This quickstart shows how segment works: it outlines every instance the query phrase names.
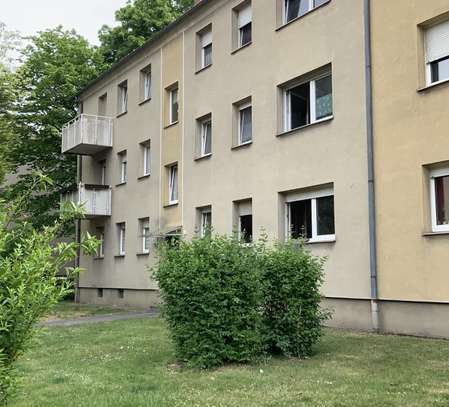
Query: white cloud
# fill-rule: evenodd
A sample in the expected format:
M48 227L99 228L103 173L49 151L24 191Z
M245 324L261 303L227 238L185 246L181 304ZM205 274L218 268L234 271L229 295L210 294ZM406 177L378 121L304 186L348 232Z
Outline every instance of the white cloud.
M114 15L115 11L126 4L126 0L0 0L1 6L0 20L6 24L8 30L17 30L23 35L31 35L48 28L53 28L60 25L67 29L74 29L80 34L87 38L92 44L98 44L97 33L103 24L114 25Z

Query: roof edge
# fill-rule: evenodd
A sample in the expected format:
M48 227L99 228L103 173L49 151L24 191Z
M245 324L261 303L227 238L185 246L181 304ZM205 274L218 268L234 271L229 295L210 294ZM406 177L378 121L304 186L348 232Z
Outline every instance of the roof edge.
M76 94L76 98L79 99L81 95L88 91L95 85L132 59L133 57L144 49L162 38L196 12L207 4L212 2L214 0L200 0L191 7L184 13L157 33L147 40L139 47L122 58L101 74L86 85Z

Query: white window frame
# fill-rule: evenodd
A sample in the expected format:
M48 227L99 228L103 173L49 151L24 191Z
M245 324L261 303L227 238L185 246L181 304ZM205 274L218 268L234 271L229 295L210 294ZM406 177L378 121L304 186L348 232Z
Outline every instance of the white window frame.
M317 207L316 202L318 198L334 196L334 226L335 224L335 196L333 188L327 188L316 191L293 193L287 195L285 202L285 236L288 240L291 236L290 222L291 216L291 208L290 204L294 202L306 200L311 200L311 215L312 233L312 237L306 240L307 243L324 242L332 242L336 240L336 234L320 235L317 234L318 225L317 222Z
M212 119L209 115L208 117L200 121L200 157L204 157L208 156L212 154ZM210 152L206 152L207 136L207 129L208 125L210 128Z
M119 255L124 257L125 253L126 233L126 224L124 223L120 223L118 224L119 234L119 246L118 244L119 251Z
M98 227L97 230L97 238L100 242L100 244L98 247L97 253L96 257L99 258L104 258L104 256L105 250L104 252L105 245L104 247L105 232L104 227Z
M203 237L206 235L206 230L207 224L206 226L207 215L210 214L211 219L211 223L210 227L212 227L212 210L209 206L208 208L205 208L201 209L200 226L200 236Z
M169 91L169 96L170 94L169 101L169 124L171 125L177 123L179 119L179 89L177 86L170 90ZM177 113L177 117L175 121L173 115L174 113L174 108L173 110L174 100L174 95L176 92L176 102L178 106Z
M253 4L249 3L237 10L237 18L238 40L238 47L240 48L251 43L253 41L252 40L245 44L243 44L243 29L249 24L253 25L252 24L252 5ZM241 13L249 13L251 16L248 21L244 24L241 23ZM252 25L251 28L252 30ZM251 35L252 37L252 32Z
M142 253L146 254L150 252L150 229L149 218L145 218L140 220L141 224L141 239L142 239L141 243L142 245L141 250L142 248ZM148 242L148 248L146 247Z
M125 153L121 153L120 156L120 183L122 184L127 182L128 175L127 172L127 154Z
M143 101L146 101L151 99L151 87L152 81L151 72L151 68L149 65L146 69L145 67L141 72L142 72L142 95Z
M314 9L316 8L315 3L316 0L308 0L308 9L305 13L298 16L290 20L287 20L288 10L287 3L288 5L287 0L282 0L283 4L283 24L286 24L290 22L290 21L294 21L295 19L300 17L310 12Z
M253 135L251 130L251 138L251 139L247 141L243 141L242 135L243 137L241 124L242 116L242 110L251 107L251 128L252 130L252 122L253 124L252 115L252 102L247 102L238 106L238 120L237 127L238 135L237 133L238 138L237 141L239 146L252 143Z
M179 184L178 175L178 167L176 163L175 165L173 165L169 166L169 175L169 205L173 205L178 203L179 202L178 197L178 182ZM176 200L171 198L176 195Z
M118 85L119 87L120 92L119 99L119 105L120 109L119 114L126 113L128 110L128 85L127 81L125 81Z
M332 108L332 114L316 120L316 81L320 80L329 76L333 77L331 72L327 72L316 77L309 81L299 82L293 84L283 89L283 113L284 131L290 131L299 128L331 119L333 116L333 105ZM310 114L309 123L305 124L305 125L294 128L291 127L291 95L290 90L298 86L306 84L309 83L309 92ZM332 99L333 97L333 88L332 90Z
M431 171L429 175L430 187L430 193L431 215L431 222L432 232L449 232L449 225L438 225L437 222L436 193L435 195L435 178L449 176L449 168L440 169Z
M143 146L143 176L145 176L150 175L151 161L151 147L149 143L144 143Z
M212 28L210 25L210 27L204 30L199 35L200 44L201 48L200 50L201 54L200 59L200 69L203 69L211 65L212 65L213 59L212 61L213 56L212 54L211 61L210 63L206 65L206 54L205 49L210 45L212 45L212 51L210 52L213 52L213 43L212 32ZM204 38L207 36L210 36L210 39L206 42Z

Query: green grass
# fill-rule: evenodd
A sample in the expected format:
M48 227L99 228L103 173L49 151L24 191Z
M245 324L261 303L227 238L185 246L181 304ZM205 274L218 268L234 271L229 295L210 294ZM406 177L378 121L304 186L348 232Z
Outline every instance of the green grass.
M247 406L261 407L322 406L403 406L449 406L449 341L389 336L380 336L333 330L327 330L315 356L306 360L273 359L249 366L231 366L212 371L183 370L177 366L163 320L157 318L122 321L72 327L55 327L43 329L37 337L32 348L21 360L19 368L23 378L18 397L12 405L19 407L32 406L147 407L186 406L190 407Z
M71 301L62 301L56 305L52 311L45 319L72 319L92 316L101 315L108 315L118 313L125 313L136 309L128 308L109 306L87 305L81 304L77 304Z

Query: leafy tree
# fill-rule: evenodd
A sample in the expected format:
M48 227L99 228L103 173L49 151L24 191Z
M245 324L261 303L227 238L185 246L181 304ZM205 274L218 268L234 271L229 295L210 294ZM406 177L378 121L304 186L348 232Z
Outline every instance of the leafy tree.
M30 218L35 226L49 224L57 215L54 208L58 208L60 193L72 188L76 178L76 157L61 154L61 138L60 133L62 126L76 115L75 105L77 93L102 70L102 60L95 48L91 47L87 41L73 31L64 31L61 26L55 29L44 31L31 38L31 43L23 50L24 62L16 72L16 88L19 96L16 108L15 124L18 132L11 155L16 168L26 168L26 173L19 175L19 181L8 190L7 196L12 197L23 194L27 187L31 170L41 170L52 178L52 186L44 191L38 191L33 198L28 201Z
M10 149L14 133L12 115L12 105L15 97L14 86L14 76L5 67L0 64L0 185L2 182L7 172L11 169L10 156Z
M25 193L11 202L0 201L0 360L0 405L6 405L15 388L15 363L27 348L31 338L36 331L35 324L60 300L71 290L72 278L59 279L56 273L74 258L79 247L86 253L94 254L99 242L88 234L83 237L80 247L76 242L54 244L55 240L66 223L72 223L81 213L80 208L72 206L61 212L57 222L38 231L26 221L26 203L31 198L34 191L40 191L52 184L48 177L33 173ZM77 268L67 268L68 276L74 276L81 271Z
M129 0L127 5L116 11L115 17L119 25L115 27L111 27L104 25L99 32L99 36L101 44L100 49L106 63L110 64L114 63L143 44L147 40L160 31L184 12L193 5L193 0L134 0L133 2Z

